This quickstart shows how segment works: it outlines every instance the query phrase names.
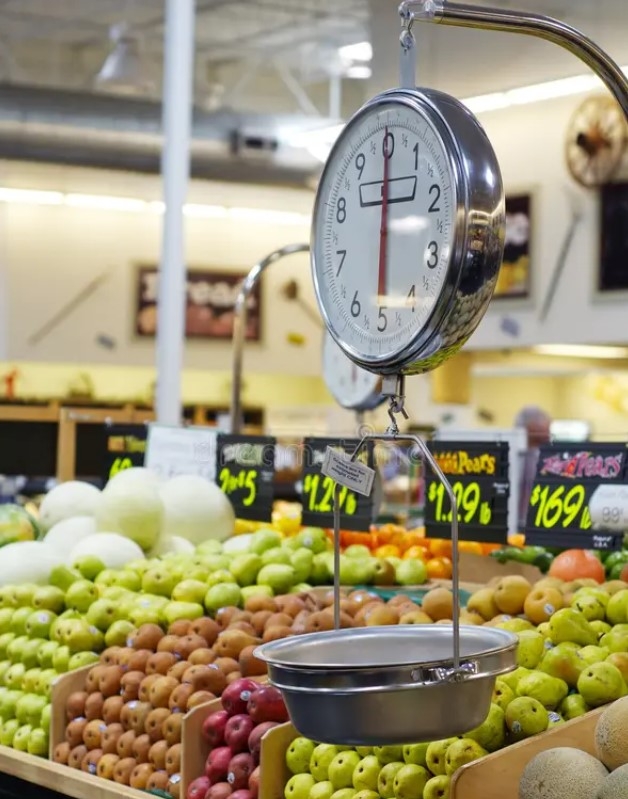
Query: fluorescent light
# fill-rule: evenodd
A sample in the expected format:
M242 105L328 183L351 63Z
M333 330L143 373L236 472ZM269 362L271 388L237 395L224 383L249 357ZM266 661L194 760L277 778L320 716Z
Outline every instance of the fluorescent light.
M620 359L628 357L628 348L624 347L616 346L579 345L559 344L549 344L532 347L532 351L540 355L544 355L562 357L567 357L609 359Z
M145 211L147 207L147 203L143 200L135 198L123 197L79 194L70 193L65 195L64 199L64 203L71 207L105 210L124 211Z
M282 224L310 225L310 216L305 214L253 208L241 208L235 207L228 209L229 217L238 220L262 222Z
M355 61L367 62L372 60L373 54L372 44L368 41L363 41L353 44L344 46L339 48L338 52L342 60L350 62Z
M370 78L372 74L371 68L367 65L362 65L356 64L347 68L345 72L345 76L350 79L358 79L365 80Z
M4 202L18 204L43 205L59 205L63 203L64 196L61 192L51 191L23 189L5 187L0 187L0 202Z
M194 204L186 204L183 210L185 215L194 218L203 218L207 219L212 218L227 218L227 209L221 206Z

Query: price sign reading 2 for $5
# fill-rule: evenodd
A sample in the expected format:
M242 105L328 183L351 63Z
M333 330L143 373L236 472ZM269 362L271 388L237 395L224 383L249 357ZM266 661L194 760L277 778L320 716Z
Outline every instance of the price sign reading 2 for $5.
M272 517L272 507L274 496L275 448L275 439L270 437L220 434L217 441L217 462L216 479L221 490L229 497L238 518L260 521L270 521Z
M526 542L545 546L604 549L616 549L620 544L622 535L610 525L593 525L589 509L591 498L600 486L619 486L627 482L626 448L624 444L600 443L570 443L542 446L538 459L536 473L530 496L526 524Z

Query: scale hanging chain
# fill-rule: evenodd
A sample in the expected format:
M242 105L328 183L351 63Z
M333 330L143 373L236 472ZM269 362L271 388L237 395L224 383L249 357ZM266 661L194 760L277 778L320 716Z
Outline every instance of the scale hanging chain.
M416 88L416 41L412 29L414 21L414 16L406 4L402 3L399 7L399 12L401 19L402 31L399 38L400 50L400 87L412 89Z

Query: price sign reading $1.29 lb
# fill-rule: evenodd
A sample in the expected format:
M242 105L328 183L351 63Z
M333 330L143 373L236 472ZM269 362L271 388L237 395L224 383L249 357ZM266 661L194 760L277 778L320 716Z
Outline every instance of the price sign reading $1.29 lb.
M303 452L302 487L302 522L303 526L333 527L333 513L335 481L322 473L322 467L328 446L351 456L359 442L358 439L306 438L303 442ZM360 531L367 531L374 520L376 500L373 495L367 496L355 492L344 486L339 487L340 525L341 529ZM372 468L374 459L372 442L368 442L362 448L358 456L359 461Z
M272 509L274 496L275 454L275 439L271 437L241 435L219 434L217 441L217 457L216 480L218 485L231 501L237 518L258 521L270 521L272 517Z
M451 485L458 507L459 539L494 543L506 543L508 531L508 499L509 495L508 464L509 446L507 442L466 442L438 441L429 443L429 448ZM428 537L451 538L452 508L446 488L427 466L425 494L425 526Z
M143 466L144 462L148 432L147 426L142 424L134 425L105 425L105 458L103 478L105 483L121 471L130 468Z
M530 495L525 531L527 544L554 547L611 550L620 548L623 534L611 528L592 524L589 503L596 490L603 485L625 485L628 481L627 447L623 444L579 442L567 442L543 446L540 450L535 476Z

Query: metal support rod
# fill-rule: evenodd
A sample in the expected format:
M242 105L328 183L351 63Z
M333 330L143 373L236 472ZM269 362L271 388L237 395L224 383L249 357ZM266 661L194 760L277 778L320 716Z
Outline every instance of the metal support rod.
M243 425L242 400L242 381L243 351L246 331L247 301L264 271L273 263L289 255L304 252L309 252L309 244L294 244L285 246L274 251L252 267L242 284L234 306L233 339L232 382L231 415L230 433L240 433Z
M186 199L190 158L190 135L192 104L195 0L168 0L166 5L163 109L164 147L162 161L162 169L164 184L164 203L163 230L158 299L158 317L156 351L157 381L156 402L157 420L163 424L178 425L181 421L181 381L185 336L185 286L186 276L183 207Z
M594 42L580 31L561 21L551 17L524 11L448 2L448 0L405 0L398 6L404 30L409 30L414 21L438 23L454 26L524 34L543 39L563 47L577 57L595 72L614 96L628 119L628 81L615 61Z

